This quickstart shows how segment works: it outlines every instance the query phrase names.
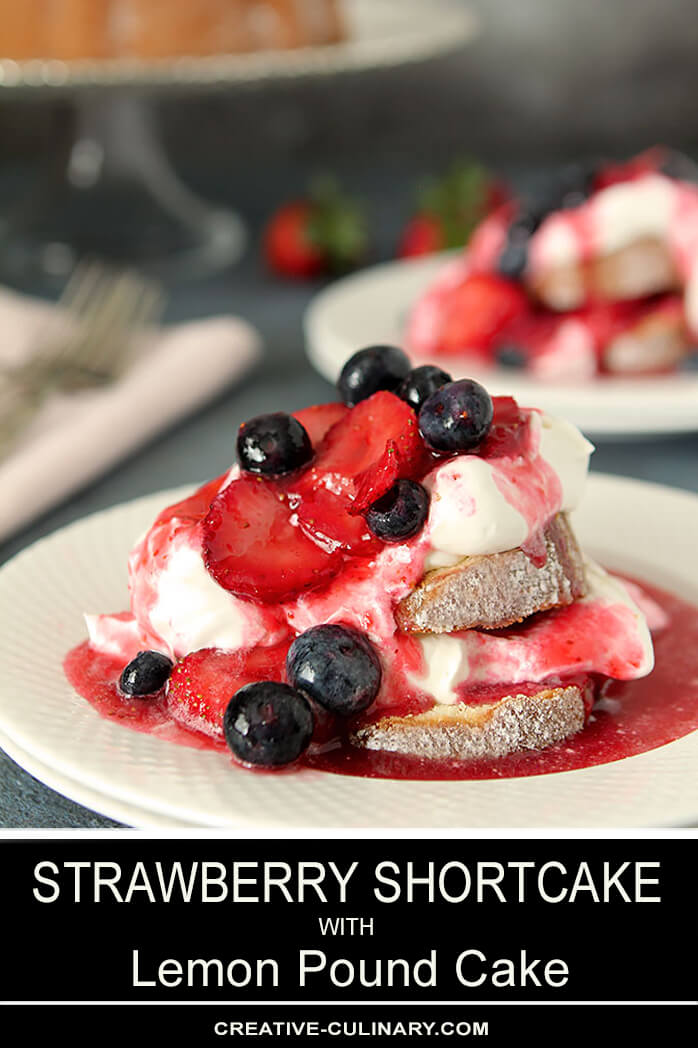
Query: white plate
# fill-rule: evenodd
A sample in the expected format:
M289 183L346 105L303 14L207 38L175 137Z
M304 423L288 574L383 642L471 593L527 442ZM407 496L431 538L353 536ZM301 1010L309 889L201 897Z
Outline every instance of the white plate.
M618 379L613 378L574 384L545 384L510 370L498 369L479 373L468 361L451 358L439 362L456 377L480 377L491 393L513 395L524 405L535 406L570 419L592 437L612 437L669 434L698 430L698 373L690 372L648 378ZM391 262L373 267L335 282L316 296L305 316L305 332L308 356L318 371L334 384L345 360L358 349L371 344L402 344L406 317L411 306L450 257L448 253L416 260Z
M478 33L478 19L462 2L451 0L342 0L347 32L347 38L338 44L296 49L146 61L135 59L82 60L72 62L39 60L16 61L0 58L0 89L30 91L40 90L69 91L83 88L126 85L156 88L221 85L334 74L392 66L433 57L459 48Z
M20 761L39 762L54 774L78 786L147 812L148 818L167 817L191 826L237 830L335 827L448 828L503 826L679 826L698 821L698 732L648 753L608 765L549 776L481 782L415 782L357 779L310 771L278 775L258 775L235 767L225 754L195 750L139 734L101 717L67 685L60 666L67 650L85 637L82 611L116 610L127 606L125 560L130 546L163 505L184 494L181 490L158 494L99 513L53 534L17 556L0 571L0 727ZM641 575L698 603L698 568L694 550L698 524L698 498L672 489L592 474L583 507L575 516L579 536L591 553L612 566Z
M102 794L65 776L52 767L46 765L32 755L25 751L6 735L0 731L0 747L12 760L40 782L67 798L95 812L124 824L129 827L142 830L169 829L183 830L191 827L187 823L161 815L156 815L143 808L128 804L114 797Z

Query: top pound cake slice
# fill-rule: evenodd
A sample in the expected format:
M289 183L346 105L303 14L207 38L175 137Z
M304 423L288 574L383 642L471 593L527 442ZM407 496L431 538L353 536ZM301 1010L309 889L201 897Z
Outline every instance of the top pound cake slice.
M469 629L498 629L521 621L537 612L568 605L585 595L587 589L582 555L567 516L559 513L549 523L543 534L546 553L545 563L539 566L520 548L495 554L466 557L453 566L429 571L422 581L396 608L396 618L399 628L407 633L448 633Z

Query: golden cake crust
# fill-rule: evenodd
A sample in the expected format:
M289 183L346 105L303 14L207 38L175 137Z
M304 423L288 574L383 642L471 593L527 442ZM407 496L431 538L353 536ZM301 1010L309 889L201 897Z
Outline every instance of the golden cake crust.
M584 686L574 684L563 687L545 687L531 695L513 692L494 703L468 705L461 703L449 706L438 705L422 713L403 716L387 716L357 730L352 737L352 743L357 747L438 760L454 759L461 760L493 759L517 752L543 749L576 733L583 728L590 699Z

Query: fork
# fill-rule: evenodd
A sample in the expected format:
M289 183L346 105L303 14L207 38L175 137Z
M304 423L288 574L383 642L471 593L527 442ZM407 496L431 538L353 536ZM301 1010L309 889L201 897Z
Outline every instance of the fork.
M164 302L164 295L158 284L131 270L114 271L97 262L91 261L78 264L59 301L63 330L62 334L45 335L27 363L6 372L0 380L0 460L8 454L25 428L50 394L55 391L68 392L105 385L119 378L136 354L138 332L158 319Z

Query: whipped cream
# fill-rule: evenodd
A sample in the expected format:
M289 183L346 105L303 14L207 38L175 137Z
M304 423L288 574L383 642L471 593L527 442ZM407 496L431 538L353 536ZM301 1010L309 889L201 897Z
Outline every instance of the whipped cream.
M155 524L132 551L129 560L129 584L132 614L139 624L141 636L148 640L150 647L176 657L204 647L217 647L232 650L279 643L288 633L285 622L275 607L242 600L219 586L207 571L203 557L200 525L174 517L164 522ZM104 631L103 617L98 617L92 628ZM118 631L123 634L123 624Z
M283 627L257 605L241 600L220 587L206 570L199 545L181 541L171 549L166 567L160 574L156 588L156 598L148 610L149 624L154 633L164 640L169 650L176 654L208 647L232 650L279 642L285 634Z
M468 684L511 684L542 681L554 677L593 672L622 680L646 676L654 666L653 644L645 618L622 581L611 576L588 558L585 562L588 584L588 595L574 604L528 621L518 629L491 633L475 630L421 637L418 642L422 650L423 672L410 675L413 684L433 697L438 704L452 705L459 701L458 688Z

